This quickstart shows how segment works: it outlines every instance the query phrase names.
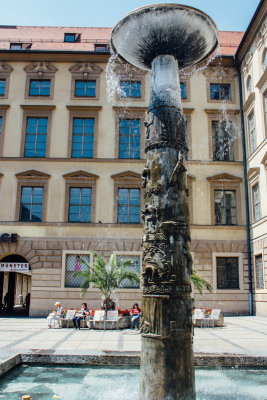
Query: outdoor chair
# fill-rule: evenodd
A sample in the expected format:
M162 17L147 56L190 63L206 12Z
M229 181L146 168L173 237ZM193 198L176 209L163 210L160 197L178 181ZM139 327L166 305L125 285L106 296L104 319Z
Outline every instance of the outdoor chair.
M215 325L215 321L218 321L221 313L221 310L219 309L212 309L211 314L206 318L205 319L205 324L207 323L208 326L214 327Z
M104 321L104 331L106 327L106 324L110 323L114 323L116 327L117 330L118 328L118 310L113 310L115 311L107 311L107 315L105 320Z
M202 324L205 317L204 310L202 309L196 309L194 310L193 319L193 324L195 325L197 320L201 321L200 322L200 327L202 327Z
M69 326L69 322L71 321L72 323L72 320L74 317L76 313L76 310L68 310L64 319L65 322L66 320L66 325L67 329Z
M94 315L93 324L95 328L97 322L99 326L100 324L101 320L103 322L103 326L105 330L105 320L106 314L105 310L96 310Z
M51 318L51 328L55 328L57 327L55 326L60 327L60 320L62 320L63 316L64 315L55 315L55 316Z

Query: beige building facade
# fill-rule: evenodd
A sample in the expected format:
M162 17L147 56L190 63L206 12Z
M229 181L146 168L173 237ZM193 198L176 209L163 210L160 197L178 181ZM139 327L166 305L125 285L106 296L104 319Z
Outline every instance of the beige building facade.
M59 299L64 307L77 307L81 304L79 279L74 274L83 268L80 262L81 256L92 264L94 251L108 258L113 251L119 259L132 258L136 272L142 268L142 173L145 163L144 147L146 112L149 101L149 74L124 66L114 60L115 75L109 73L109 84L106 77L106 68L110 57L108 41L111 30L107 28L43 28L17 27L17 32L13 29L0 30L0 106L1 131L0 224L2 237L0 244L0 263L30 263L30 271L25 282L16 272L0 272L0 290L3 303L6 293L10 294L12 304L17 302L18 292L30 293L30 316L46 316ZM221 54L204 69L180 77L184 111L187 121L188 161L188 187L191 217L192 252L195 269L213 284L213 292L202 296L194 292L196 306L221 309L225 315L249 314L250 280L247 244L246 209L238 71L234 63L233 55L242 37L240 32L220 32ZM141 303L141 290L126 283L113 295L118 307L129 308L135 302ZM91 287L86 293L84 299L91 308L100 308L101 295L98 289ZM113 97L113 102L108 102L107 85L113 85L116 78L120 89ZM13 242L10 234L19 235Z
M244 125L246 144L246 157L248 194L249 206L249 219L251 250L251 262L253 269L253 277L254 299L255 311L257 315L267 315L267 21L267 1L261 1L241 42L237 54L237 59L240 66L240 70L242 90Z

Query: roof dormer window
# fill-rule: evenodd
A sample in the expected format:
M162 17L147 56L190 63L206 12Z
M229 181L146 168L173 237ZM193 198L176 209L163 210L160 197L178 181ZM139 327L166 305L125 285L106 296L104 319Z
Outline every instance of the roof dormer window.
M27 50L31 49L32 44L30 43L10 43L10 50Z
M108 45L106 44L95 44L94 46L94 50L98 52L105 52L109 50Z
M80 42L80 40L81 34L73 33L65 33L64 36L64 42L72 43L79 42Z
M10 50L22 50L22 43L10 43Z

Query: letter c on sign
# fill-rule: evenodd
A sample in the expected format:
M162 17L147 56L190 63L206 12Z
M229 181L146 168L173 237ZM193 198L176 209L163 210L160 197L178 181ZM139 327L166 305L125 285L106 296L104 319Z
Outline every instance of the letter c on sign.
M4 242L8 242L10 239L10 235L6 233L5 233L1 235L1 241Z

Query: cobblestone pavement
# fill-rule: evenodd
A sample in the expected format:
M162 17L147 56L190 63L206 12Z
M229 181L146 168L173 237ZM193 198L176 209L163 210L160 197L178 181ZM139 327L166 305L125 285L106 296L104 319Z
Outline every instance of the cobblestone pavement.
M36 352L44 350L57 354L69 352L79 354L97 354L105 352L140 352L141 346L141 338L139 332L130 329L113 331L109 330L86 330L88 329L75 330L71 328L65 328L47 329L46 319L30 318L12 318L2 317L0 320L0 333L1 337L0 348L0 361L14 354L29 350ZM194 343L194 349L195 353L204 353L213 354L217 353L240 354L259 356L267 356L267 318L261 317L226 317L224 326L220 328L195 328Z

